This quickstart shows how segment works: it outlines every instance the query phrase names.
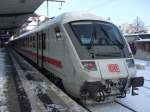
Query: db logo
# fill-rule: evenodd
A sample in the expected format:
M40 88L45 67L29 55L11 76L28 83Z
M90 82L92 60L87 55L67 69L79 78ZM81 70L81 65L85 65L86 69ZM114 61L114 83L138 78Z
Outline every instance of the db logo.
M108 64L108 68L110 72L120 72L119 65L117 64Z

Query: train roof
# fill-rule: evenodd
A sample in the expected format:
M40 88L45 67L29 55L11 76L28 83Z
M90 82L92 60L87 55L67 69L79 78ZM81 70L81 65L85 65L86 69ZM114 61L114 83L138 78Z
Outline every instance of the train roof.
M74 21L83 20L94 20L107 21L103 18L87 12L67 12L69 13L64 13L56 17L54 17L54 18L47 21L41 24L32 30L25 33L19 36L14 39L15 40L17 39L33 33L40 31L40 30L45 28L53 24L59 23L57 24L63 24Z
M66 12L68 13L64 13L57 17L56 16L56 21L60 21L63 23L61 24L67 23L72 21L83 20L97 20L106 21L104 18L97 16L88 12Z

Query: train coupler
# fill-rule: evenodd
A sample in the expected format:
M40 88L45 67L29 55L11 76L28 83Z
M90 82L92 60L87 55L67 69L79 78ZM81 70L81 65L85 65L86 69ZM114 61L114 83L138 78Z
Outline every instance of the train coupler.
M135 91L139 89L136 87L140 87L144 85L144 77L135 77L131 79L132 93L130 94L134 95L138 95L139 94Z

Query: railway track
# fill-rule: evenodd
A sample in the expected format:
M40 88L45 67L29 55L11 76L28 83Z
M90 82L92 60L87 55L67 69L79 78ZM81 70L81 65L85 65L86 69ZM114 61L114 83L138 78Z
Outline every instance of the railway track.
M90 112L137 112L137 111L130 107L120 102L116 101L112 102L101 104L86 105L84 105L89 111Z
M114 102L124 107L133 112L137 112L137 111L128 106L127 106L124 104L117 101Z

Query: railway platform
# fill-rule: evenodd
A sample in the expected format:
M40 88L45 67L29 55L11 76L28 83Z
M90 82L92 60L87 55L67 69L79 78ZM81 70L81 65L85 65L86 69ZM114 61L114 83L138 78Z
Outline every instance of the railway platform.
M22 58L12 50L11 50L7 48L3 48L5 49L0 49L0 76L1 74L0 80L1 85L0 100L0 111L3 112L86 112L86 110L74 101L45 77Z

